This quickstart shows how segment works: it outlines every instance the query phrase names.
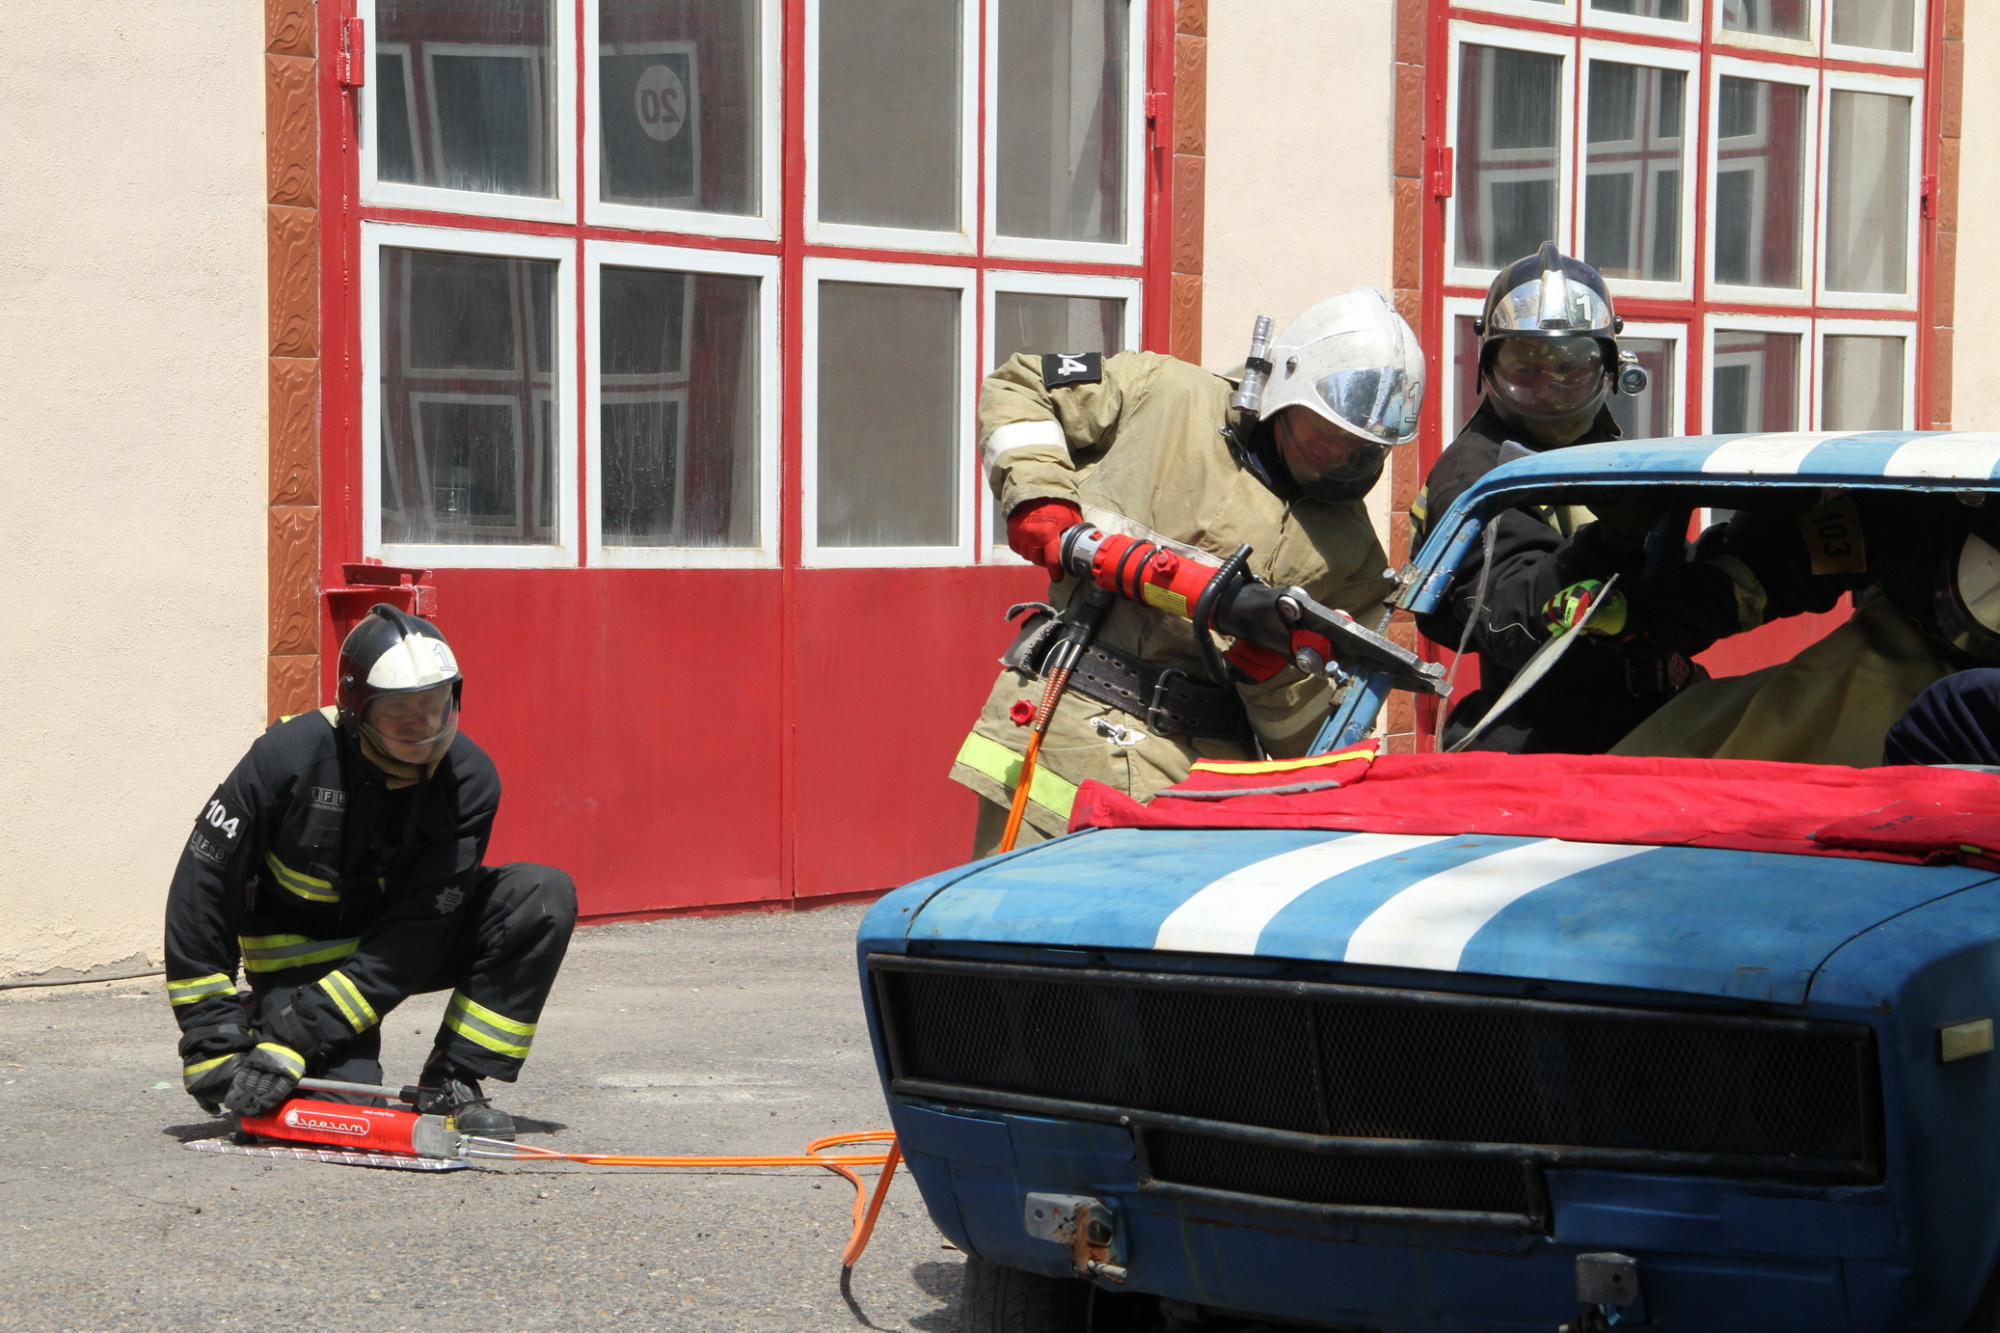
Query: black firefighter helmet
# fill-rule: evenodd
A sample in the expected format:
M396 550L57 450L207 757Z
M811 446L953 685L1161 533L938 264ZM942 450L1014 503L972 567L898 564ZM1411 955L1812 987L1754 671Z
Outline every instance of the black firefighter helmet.
M1543 243L1538 252L1507 265L1491 282L1475 331L1479 337L1481 378L1504 394L1515 411L1532 416L1554 416L1595 409L1606 391L1637 395L1645 390L1649 378L1633 356L1620 354L1616 339L1623 327L1602 275L1586 262L1563 255L1553 241ZM1495 361L1502 345L1514 340L1513 357L1522 361L1521 386L1495 381Z
M336 695L339 725L351 735L364 732L394 759L423 764L448 749L456 728L456 713L464 681L454 654L440 631L432 623L387 604L377 603L347 635L340 649ZM400 696L427 695L449 685L449 704L439 700L432 705L424 735L418 736L402 726L395 737L383 734L369 711L379 701Z

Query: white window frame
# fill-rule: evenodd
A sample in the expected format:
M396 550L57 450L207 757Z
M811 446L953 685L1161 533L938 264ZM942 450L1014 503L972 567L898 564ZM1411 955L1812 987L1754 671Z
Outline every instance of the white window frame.
M759 78L758 112L760 118L757 208L753 214L729 214L690 209L602 201L601 100L601 58L603 51L599 5L593 0L584 7L586 61L584 76L585 155L584 168L584 218L589 224L745 239L779 240L781 234L779 192L782 155L782 15L779 0L757 0L759 51L755 61ZM662 48L691 44L683 43L641 43Z
M1683 322L1673 321L1639 322L1627 322L1619 335L1620 341L1628 338L1670 342L1674 343L1673 364L1673 383L1667 386L1668 420L1664 438L1684 434L1688 367L1689 325Z
M1709 207L1703 220L1707 298L1708 303L1809 307L1815 294L1820 254L1819 194L1824 180L1820 141L1820 79L1818 69L1717 56L1712 59L1706 95L1708 99L1707 136L1701 150ZM1801 171L1800 266L1800 283L1797 289L1723 284L1715 280L1717 210L1715 206L1720 169L1719 88L1724 76L1806 88L1800 163ZM1764 191L1758 190L1760 218Z
M392 564L425 568L565 568L577 564L576 520L578 492L575 396L577 385L576 247L573 239L481 230L460 230L363 221L360 239L361 443L363 555ZM381 413L382 328L381 251L384 247L555 261L558 265L553 299L556 400L554 449L557 468L556 541L553 545L387 544L382 540Z
M1813 400L1815 430L1824 429L1820 419L1824 402L1816 386L1824 377L1825 340L1830 336L1864 336L1901 338L1904 343L1901 421L1894 429L1909 430L1915 428L1917 373L1917 324L1900 320L1826 318L1816 321L1812 342L1816 384Z
M554 114L549 132L553 137L554 193L552 197L515 196L379 180L377 174L379 111L376 99L382 84L374 66L380 49L372 39L366 43L367 79L362 89L363 123L359 141L359 194L362 204L521 220L566 223L575 222L573 191L577 131L575 80L575 0L551 0L553 31L549 59ZM357 9L369 39L380 33L376 0L357 0ZM414 74L414 53L400 42L391 44L403 53L406 73ZM411 117L412 143L421 133L422 119ZM507 48L478 48L499 51Z
M979 216L977 201L981 175L978 129L981 25L975 18L978 0L961 0L959 106L959 228L948 232L861 224L825 222L819 220L819 186L821 165L818 83L822 5L815 0L805 5L805 45L803 73L805 160L806 173L805 238L809 244L964 255L976 254L974 232Z
M1138 265L1142 259L1145 219L1146 152L1145 91L1147 81L1146 0L1130 0L1128 7L1125 115L1125 186L1123 204L1126 238L1122 244L1004 236L998 226L998 134L1001 85L998 66L1000 9L1007 0L987 0L985 8L986 88L983 170L985 177L984 253L1001 258L1060 260L1109 265Z
M1921 183L1924 167L1922 138L1925 118L1924 81L1827 69L1824 76L1817 115L1822 124L1830 123L1831 99L1837 90L1908 98L1911 104L1906 199L1904 293L1867 293L1834 289L1826 284L1827 232L1830 225L1830 130L1821 134L1816 153L1818 184L1815 290L1820 305L1902 311L1917 310L1923 233L1920 212Z
M1478 398L1476 393L1470 402L1458 402L1461 368L1457 362L1457 321L1462 318L1479 319L1484 309L1484 299L1475 297L1448 297L1444 299L1441 326L1443 376L1434 397L1433 408L1441 413L1442 437L1447 447L1468 419Z
M1898 65L1921 71L1924 61L1928 30L1928 0L1914 0L1912 33L1913 51L1907 52L1840 44L1833 40L1832 7L1838 0L1828 0L1823 22L1824 46L1826 58L1879 65Z
M1141 342L1143 281L1100 275L1056 274L988 270L981 301L981 355L988 375L998 367L992 364L998 294L1005 293L1120 299L1125 302L1119 350L1138 350ZM982 455L976 462L978 503L975 508L982 528L982 563L1028 566L1028 562L1007 547L1003 527L984 532L994 505Z
M1455 259L1461 201L1457 186L1457 156L1464 148L1457 141L1460 99L1463 95L1462 50L1468 44L1559 56L1564 62L1559 75L1558 140L1555 150L1557 195L1555 210L1557 235L1553 238L1564 254L1573 254L1574 167L1578 129L1576 102L1578 43L1574 37L1454 22L1450 29L1446 134L1453 151L1453 192L1446 200L1444 231L1446 285L1486 287L1499 269L1461 267Z
M1598 30L1600 34L1607 32L1671 38L1692 42L1699 40L1703 0L1684 0L1688 18L1678 21L1630 15L1594 9L1590 0L1581 0L1581 22L1586 31Z
M589 389L585 429L586 469L591 482L585 499L589 565L618 568L776 568L779 564L780 449L779 346L778 340L780 264L778 256L722 250L677 248L629 242L589 241L585 245L585 374ZM759 281L757 306L757 427L754 439L758 469L758 519L755 545L743 547L691 547L608 545L603 542L602 468L602 408L605 400L601 332L601 274L605 266L757 277Z
M1590 174L1588 128L1590 68L1597 61L1679 72L1684 74L1679 253L1682 278L1676 282L1606 277L1606 283L1616 299L1624 297L1687 300L1694 296L1696 199L1698 177L1701 110L1700 53L1587 39L1580 43L1582 93L1576 111L1579 121L1575 145L1575 174L1586 184ZM1580 183L1575 197L1577 248L1580 252L1588 229L1587 206L1588 191Z
M1755 316L1712 313L1705 317L1702 365L1702 434L1715 434L1714 417L1715 402L1714 383L1718 332L1782 333L1798 335L1800 359L1795 409L1796 431L1811 431L1816 420L1817 365L1811 318L1807 316Z
M1575 24L1577 17L1579 0L1563 0L1553 3L1548 0L1454 0L1454 8L1486 12L1562 24ZM1691 4L1699 5L1702 0L1690 0Z
M975 401L979 377L979 330L978 269L956 265L906 264L810 257L805 259L802 320L803 355L802 360L801 565L810 568L876 568L968 565L974 563L977 537L975 496L983 490L977 447ZM960 462L956 497L958 541L951 545L916 547L828 547L819 545L817 526L819 415L819 287L824 282L883 284L954 290L960 293L956 390L959 396L957 438Z
M1725 29L1724 22L1727 0L1714 0L1711 36L1718 47L1739 49L1751 52L1764 51L1796 56L1817 57L1820 36L1824 26L1822 12L1824 0L1811 0L1807 7L1807 36L1802 39L1779 37Z

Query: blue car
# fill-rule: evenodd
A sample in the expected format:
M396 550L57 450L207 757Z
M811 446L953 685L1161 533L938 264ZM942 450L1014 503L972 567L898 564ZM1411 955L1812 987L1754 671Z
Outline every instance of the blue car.
M1910 864L1698 846L1617 845L1489 835L1425 837L1328 829L1094 829L922 879L879 900L858 933L863 996L894 1129L935 1224L968 1258L963 1314L967 1333L1317 1328L1390 1332L1641 1328L1697 1331L2000 1330L2000 1077L1991 1034L2000 999L2000 876L1970 864ZM1525 499L1656 486L1725 507L1753 489L1938 491L1974 503L2000 487L2000 435L1885 433L1664 439L1569 448L1514 461L1482 478L1439 522L1405 579L1402 606L1427 611L1488 519ZM1387 683L1360 677L1320 735L1324 751L1367 736ZM1411 928L1409 902L1467 879L1501 887Z

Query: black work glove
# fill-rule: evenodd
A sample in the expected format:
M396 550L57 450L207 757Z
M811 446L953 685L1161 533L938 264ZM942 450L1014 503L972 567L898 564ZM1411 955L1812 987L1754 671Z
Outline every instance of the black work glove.
M209 1115L221 1114L224 1100L245 1058L239 1053L233 1053L184 1066L184 1088Z
M179 1044L179 1052L183 1062L184 1088L209 1114L219 1114L223 1100L240 1065L242 1055L254 1046L256 1039L245 1023L222 1023L196 1028L184 1033Z
M314 1061L345 1034L345 1028L322 1000L317 989L285 987L272 990L264 997L257 1022L258 1030L263 1040L276 1042L294 1051L307 1061Z
M305 1060L296 1050L274 1041L263 1041L242 1057L225 1099L226 1108L240 1116L260 1116L272 1111L290 1096L305 1073Z

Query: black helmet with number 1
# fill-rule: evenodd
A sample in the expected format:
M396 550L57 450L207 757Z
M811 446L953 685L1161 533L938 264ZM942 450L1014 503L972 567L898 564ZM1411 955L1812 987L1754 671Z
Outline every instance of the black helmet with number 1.
M441 632L431 623L388 604L377 604L347 635L340 650L336 699L341 729L368 740L385 755L401 763L424 766L442 757L455 737L463 679L456 658Z
M1532 422L1589 419L1609 392L1641 393L1648 378L1635 361L1621 356L1616 340L1623 327L1601 273L1585 262L1561 254L1554 242L1545 242L1536 253L1509 264L1493 279L1475 329L1480 339L1480 372L1488 393L1504 414Z

